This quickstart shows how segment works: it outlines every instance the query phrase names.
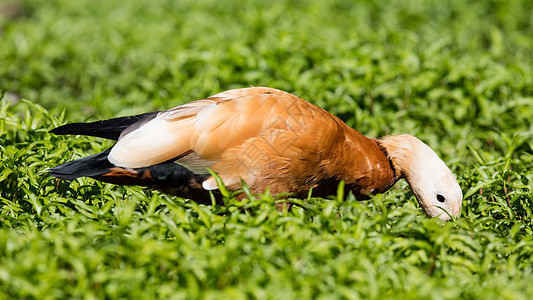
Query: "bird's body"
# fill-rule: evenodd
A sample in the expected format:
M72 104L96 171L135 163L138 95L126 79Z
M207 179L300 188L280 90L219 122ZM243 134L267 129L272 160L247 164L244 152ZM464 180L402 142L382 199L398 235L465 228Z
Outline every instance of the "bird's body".
M58 134L84 134L119 140L112 148L88 158L83 158L52 169L52 176L68 179L85 176L112 183L150 186L172 193L199 201L206 200L208 191L217 189L216 180L209 174L208 169L218 174L229 190L238 190L244 180L253 193L261 193L268 189L274 194L286 194L296 197L305 196L312 187L316 196L332 195L342 180L358 199L365 199L367 195L385 192L401 177L409 178L409 167L403 158L405 151L415 153L417 148L429 149L430 160L437 160L444 165L446 176L450 174L456 199L458 186L452 174L431 149L417 139L407 135L394 138L370 139L344 124L341 120L318 107L289 93L271 88L253 87L223 92L205 99L192 102L169 110L84 124L69 124L56 128L52 132ZM423 205L425 211L431 215Z

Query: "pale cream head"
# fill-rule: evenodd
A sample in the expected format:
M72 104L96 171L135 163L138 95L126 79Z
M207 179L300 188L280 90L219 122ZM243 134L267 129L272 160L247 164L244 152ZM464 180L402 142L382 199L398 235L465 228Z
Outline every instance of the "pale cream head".
M407 180L413 191L419 204L423 209L425 213L431 217L438 217L444 220L449 220L450 216L443 210L445 210L456 218L460 215L463 195L459 185L455 177L450 170L431 148L415 137L410 135L399 135L395 136L387 136L382 138L381 146L385 148L389 158L398 173Z

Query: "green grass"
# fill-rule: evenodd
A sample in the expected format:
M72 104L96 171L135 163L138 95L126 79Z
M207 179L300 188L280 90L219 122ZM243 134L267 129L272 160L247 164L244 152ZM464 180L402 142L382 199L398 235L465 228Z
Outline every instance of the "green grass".
M425 298L430 299L528 299L533 297L533 56L533 2L525 0L496 1L339 1L106 1L30 1L0 0L0 274L0 298L78 298L339 299ZM293 200L297 204L288 212L277 212L275 198L267 194L240 202L226 198L226 206L207 206L136 187L119 187L84 178L69 182L49 177L46 168L108 148L110 143L96 138L52 136L47 131L68 121L84 121L165 109L228 89L251 85L282 88L325 108L367 136L408 133L418 136L436 150L454 171L465 195L461 219L447 223L424 217L405 181L371 201L321 199Z

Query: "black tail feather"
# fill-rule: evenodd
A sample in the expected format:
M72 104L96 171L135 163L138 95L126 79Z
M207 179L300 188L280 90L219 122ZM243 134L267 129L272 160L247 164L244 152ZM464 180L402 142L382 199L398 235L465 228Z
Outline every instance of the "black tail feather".
M113 140L117 140L124 129L141 120L149 118L156 115L158 111L131 116L121 117L88 123L72 123L63 125L52 130L49 132L59 135L64 135L68 134L77 135L83 135L99 137Z
M71 180L76 178L83 177L89 177L98 176L109 172L109 168L114 167L107 158L111 148L109 148L103 152L79 159L72 161L66 163L56 167L49 169L52 173L49 175L62 179Z

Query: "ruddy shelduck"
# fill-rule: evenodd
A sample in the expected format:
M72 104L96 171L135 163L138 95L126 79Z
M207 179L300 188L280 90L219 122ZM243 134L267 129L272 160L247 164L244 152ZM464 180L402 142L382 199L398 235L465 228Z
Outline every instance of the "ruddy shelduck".
M262 87L251 87L227 91L167 110L88 123L72 123L53 129L51 133L86 135L118 140L112 147L98 154L72 161L51 169L51 175L63 179L89 177L109 183L146 186L201 202L210 202L209 190L218 195L217 181L208 170L217 174L229 190L238 190L245 181L252 193L262 193L269 189L271 193L294 197L305 198L311 188L314 196L334 195L341 180L357 199L368 199L369 195L385 192L401 178L405 178L411 187L418 202L427 215L447 220L460 215L462 200L462 192L452 172L430 147L411 135L386 136L379 139L367 138L324 110L294 95L277 89Z

